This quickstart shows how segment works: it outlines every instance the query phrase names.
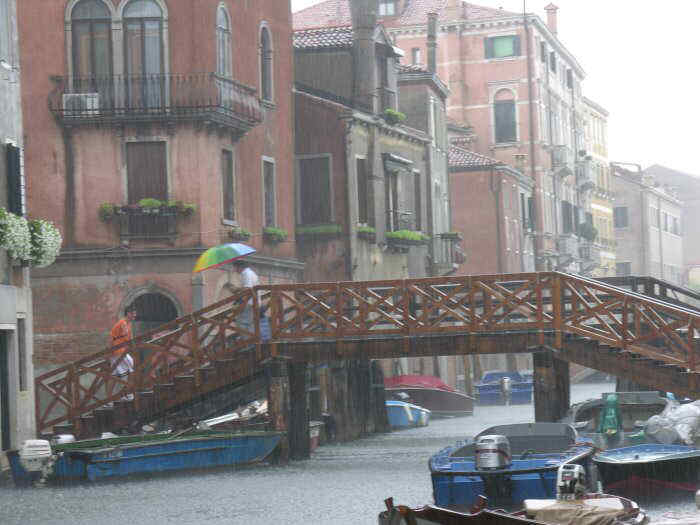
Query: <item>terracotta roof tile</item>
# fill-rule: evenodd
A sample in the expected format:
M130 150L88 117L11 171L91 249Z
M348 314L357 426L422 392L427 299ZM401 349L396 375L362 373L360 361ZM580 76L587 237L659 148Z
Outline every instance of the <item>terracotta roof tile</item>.
M349 26L343 27L334 27L310 29L295 31L293 35L293 42L294 48L300 49L350 47L353 43L353 29Z
M297 12L293 14L293 25L295 30L333 26L351 25L351 17L348 0L327 0ZM447 0L408 0L406 8L396 19L384 19L385 25L389 27L418 25L427 23L427 15L431 12L438 12L440 20L446 20L458 18L462 18L462 9L446 9ZM466 20L474 20L513 16L517 14L499 9L481 6L465 2Z
M450 145L448 152L448 156L449 168L455 170L462 168L466 169L481 168L486 168L504 164L501 161L482 155L473 152L453 145Z

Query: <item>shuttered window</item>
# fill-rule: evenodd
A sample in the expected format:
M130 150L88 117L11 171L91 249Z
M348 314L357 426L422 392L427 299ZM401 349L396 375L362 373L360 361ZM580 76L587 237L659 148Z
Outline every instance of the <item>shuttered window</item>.
M16 147L11 144L6 144L6 164L7 178L8 200L8 211L20 216L25 214L25 190L24 183L21 171L20 148Z
M362 224L370 224L370 220L368 212L368 177L366 165L366 159L360 158L356 158L356 165L358 209L358 222Z
M495 138L496 143L514 142L517 140L516 129L515 106L515 101L511 100L495 101L494 104Z
M574 212L571 203L565 201L561 201L562 221L562 232L566 234L574 232L574 218L573 216Z
M629 223L628 218L628 207L614 207L614 227L619 228L628 227Z
M235 192L233 166L233 155L231 151L227 150L222 150L222 173L223 219L232 221L236 219L235 212Z
M130 142L126 146L127 158L128 200L129 204L134 204L145 198L153 198L161 200L167 200L167 175L166 146L165 142Z
M485 59L502 58L516 56L520 56L521 52L520 47L520 38L516 35L489 37L485 38Z
M422 230L422 197L421 193L422 189L421 178L421 173L418 171L414 171L414 218L415 216L414 224L415 230L418 231ZM437 199L441 196L436 195Z
M275 166L272 161L264 160L263 163L263 180L264 202L264 227L272 227L276 226L276 205L275 170Z
M330 157L316 157L316 158L299 159L300 220L302 224L322 224L332 222L331 213L330 168Z

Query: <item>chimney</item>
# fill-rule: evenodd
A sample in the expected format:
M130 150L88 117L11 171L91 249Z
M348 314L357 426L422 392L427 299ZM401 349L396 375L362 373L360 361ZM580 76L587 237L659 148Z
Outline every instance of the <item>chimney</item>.
M547 13L547 25L551 33L555 36L557 36L557 15L558 7L552 3L551 3L544 8Z
M436 59L437 37L437 26L438 14L434 12L428 13L427 36L427 68L429 72L434 73L436 72Z
M377 24L378 0L349 0L352 20L353 34L353 59L354 65L353 100L361 107L374 111L374 104L376 84L376 55L374 37L374 32Z

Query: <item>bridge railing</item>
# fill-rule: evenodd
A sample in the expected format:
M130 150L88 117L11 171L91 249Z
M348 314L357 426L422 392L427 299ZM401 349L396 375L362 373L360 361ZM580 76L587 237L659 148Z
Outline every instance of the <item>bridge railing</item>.
M108 348L36 378L36 408L38 428L42 431L64 422L75 422L80 416L127 395L150 389L157 383L170 382L177 375L188 374L218 359L231 358L262 343L261 315L269 322L269 342L278 344L311 341L351 341L356 339L423 337L452 333L492 333L527 332L540 334L542 345L546 334L553 334L555 347L565 348L565 334L576 334L695 372L697 368L696 343L700 326L700 314L594 280L567 274L551 272L500 275L435 277L419 279L259 286L254 290L239 291L231 297L167 324L118 347ZM126 349L135 360L133 373L127 378L117 377L118 360L113 357L119 349Z

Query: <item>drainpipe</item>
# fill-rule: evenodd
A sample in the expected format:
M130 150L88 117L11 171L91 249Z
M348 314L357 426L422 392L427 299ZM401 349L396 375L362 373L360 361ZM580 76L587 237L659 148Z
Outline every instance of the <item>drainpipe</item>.
M659 226L658 230L659 232L658 236L659 248L660 270L661 279L665 281L664 264L664 254L663 235L661 219L661 196L657 194L657 204L658 222Z
M64 145L65 180L64 201L64 214L63 218L64 228L63 234L64 238L64 245L67 247L75 246L75 224L74 220L76 207L75 198L74 150L71 128L62 127L62 134Z
M504 274L503 254L502 225L503 215L502 198L501 189L502 185L500 173L498 172L492 166L491 170L490 179L491 190L494 195L495 205L496 226L497 234L497 256L498 274Z
M537 271L541 271L546 270L543 263L541 256L543 249L543 230L544 224L543 189L541 184L538 184L536 167L537 163L537 152L535 146L534 119L532 64L530 34L529 25L525 8L525 0L523 1L523 19L526 47L526 53L528 85L528 103L529 125L530 151L530 166L532 177L535 182L535 197L533 200L535 207L535 217L537 218L535 243L533 243L535 259L535 267Z

